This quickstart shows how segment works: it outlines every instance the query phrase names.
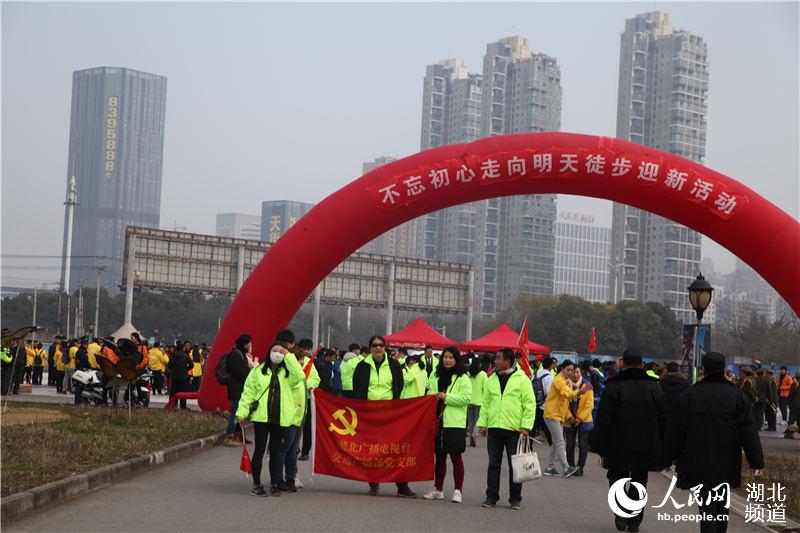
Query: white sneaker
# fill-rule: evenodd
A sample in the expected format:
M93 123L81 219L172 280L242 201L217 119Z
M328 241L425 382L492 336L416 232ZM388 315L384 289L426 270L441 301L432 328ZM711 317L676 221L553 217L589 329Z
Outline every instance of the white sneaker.
M429 500L439 500L444 499L444 495L443 492L434 490L424 495L423 496L424 499Z
M459 490L455 490L452 498L452 502L457 503L462 503L462 492Z
M303 488L304 486L299 477L295 477L295 487L298 488Z

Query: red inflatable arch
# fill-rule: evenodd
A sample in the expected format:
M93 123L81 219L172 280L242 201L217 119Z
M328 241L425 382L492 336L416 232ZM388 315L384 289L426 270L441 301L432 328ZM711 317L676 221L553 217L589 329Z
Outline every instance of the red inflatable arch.
M712 238L753 267L800 313L800 223L762 197L736 181L681 157L612 138L564 133L543 133L491 137L467 144L451 145L425 151L375 169L320 202L272 246L237 294L215 340L208 364L213 369L220 355L228 350L238 335L247 332L255 337L255 352L262 355L277 331L286 326L311 292L327 274L360 247L401 223L450 206L496 197L527 194L561 193L601 198L634 206L681 223ZM204 410L228 409L225 389L212 378L203 380L198 401Z

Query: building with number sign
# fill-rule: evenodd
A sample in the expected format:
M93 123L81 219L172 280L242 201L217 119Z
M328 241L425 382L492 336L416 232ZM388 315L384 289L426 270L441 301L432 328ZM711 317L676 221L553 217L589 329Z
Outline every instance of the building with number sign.
M621 36L617 118L617 137L678 155L702 163L705 156L708 77L707 45L701 36L682 30L674 30L666 13L655 11L626 20L625 30ZM609 271L616 281L610 284L610 290L617 290L608 300L626 299L663 302L674 311L678 319L691 320L693 315L686 289L699 272L701 238L699 233L659 216L621 204L614 204L612 230L612 264ZM677 186L690 188L694 186L685 176Z
M526 38L510 37L488 44L481 74L470 74L461 60L446 60L427 67L423 90L423 102L421 148L426 149L501 134L560 130L561 99L560 69L555 58L531 52ZM463 262L472 265L475 272L475 297L479 316L488 319L504 309L519 293L552 294L555 245L554 225L556 214L555 195L538 195L491 199L448 209L426 216L418 231L418 257Z
M217 236L244 239L260 240L261 236L261 216L239 213L222 213L216 215L216 229L215 233Z
M72 175L77 183L77 204L75 208L71 250L66 250L67 236L67 213L65 213L64 255L72 255L68 290L75 290L80 283L95 285L99 259L102 263L101 284L106 287L116 286L119 282L125 245L125 227L131 225L157 228L160 222L163 147L164 143L166 91L166 77L125 68L111 67L97 67L73 72L69 151L66 179L68 189ZM62 286L65 278L65 265L62 265Z
M282 200L278 201L266 201L262 202L261 224L261 241L274 243L276 241L304 215L313 207L313 204L289 200Z
M559 212L555 226L556 242L554 278L554 293L578 296L588 301L602 303L607 301L608 292L611 229L597 224L593 215L565 212Z

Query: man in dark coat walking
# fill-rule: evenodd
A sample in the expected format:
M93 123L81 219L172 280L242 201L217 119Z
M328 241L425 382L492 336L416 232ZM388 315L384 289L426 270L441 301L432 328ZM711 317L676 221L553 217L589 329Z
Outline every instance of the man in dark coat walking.
M666 400L659 380L648 375L643 368L641 352L635 348L628 348L623 355L623 368L619 374L607 381L598 409L593 431L590 437L590 450L602 457L602 466L608 470L609 487L621 479L627 478L646 487L649 472L662 470L661 443L666 426ZM615 527L620 531L638 532L644 515L643 508L638 514L633 510L627 510L635 516L629 518L615 515ZM631 482L626 492L632 500L642 500L637 490Z
M668 466L675 462L677 469L677 486L682 489L688 489L702 484L698 512L709 516L728 515L725 498L720 501L709 496L720 484L729 483L729 490L741 486L741 453L743 449L755 477L761 477L764 466L764 459L751 403L739 389L724 377L725 359L721 353L709 352L703 357L702 364L705 377L678 398L670 410L667 429L663 444L663 463ZM700 522L700 532L725 533L728 523L727 519L722 521L709 520Z
M669 362L666 366L666 372L662 377L660 381L662 388L664 392L668 407L671 406L679 395L690 387L690 384L684 375L680 373L678 363L674 362Z

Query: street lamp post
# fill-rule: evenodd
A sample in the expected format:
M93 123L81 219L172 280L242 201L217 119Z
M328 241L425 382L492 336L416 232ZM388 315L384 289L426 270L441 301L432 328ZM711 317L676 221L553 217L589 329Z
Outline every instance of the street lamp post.
M705 279L701 272L687 289L689 293L689 299L691 305L695 311L697 318L697 325L695 329L695 333L694 360L691 375L693 383L697 378L696 368L701 362L699 356L701 348L700 343L700 327L704 313L708 307L711 301L714 289ZM710 341L708 347L710 350Z
M689 293L689 301L696 313L698 325L702 322L702 318L711 301L714 289L705 279L701 272L687 289Z

